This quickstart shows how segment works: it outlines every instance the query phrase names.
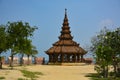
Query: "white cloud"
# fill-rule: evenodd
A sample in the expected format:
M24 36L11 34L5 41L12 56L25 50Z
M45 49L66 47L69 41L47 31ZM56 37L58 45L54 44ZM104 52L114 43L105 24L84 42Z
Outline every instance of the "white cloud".
M108 29L113 30L119 27L116 23L115 25L115 22L111 19L106 19L102 20L99 22L98 29L99 30L103 29L105 27Z
M103 27L101 28L105 27L109 28L113 27L113 23L112 19L105 19L100 22L100 27Z

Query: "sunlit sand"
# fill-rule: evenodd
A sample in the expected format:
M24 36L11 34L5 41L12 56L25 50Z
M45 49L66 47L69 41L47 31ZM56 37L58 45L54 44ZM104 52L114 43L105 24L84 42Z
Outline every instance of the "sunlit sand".
M42 72L43 74L44 75L39 75L39 77L35 79L38 80L90 80L89 77L85 77L85 75L87 75L89 73L95 73L94 69L94 65L89 65L73 66L63 66L47 65L33 65L31 66L26 66L18 67L14 67L14 68L13 70L9 70L9 68L5 66L2 67L5 69L1 70L0 71L0 78L1 76L6 78L4 79L7 80L18 80L18 78L20 78L27 79L27 78L23 76L23 74L18 70L24 69L28 69L26 70L33 71Z

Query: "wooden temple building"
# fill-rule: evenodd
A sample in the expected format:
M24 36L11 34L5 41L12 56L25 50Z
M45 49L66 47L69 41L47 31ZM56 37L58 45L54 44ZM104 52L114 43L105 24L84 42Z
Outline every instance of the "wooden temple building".
M82 48L81 48L77 42L73 41L73 36L72 38L70 29L67 16L67 12L65 8L65 17L64 17L62 29L61 34L59 37L59 40L53 44L53 47L52 47L46 51L45 51L46 53L49 57L49 63L68 63L83 62L83 54L84 56L87 52Z

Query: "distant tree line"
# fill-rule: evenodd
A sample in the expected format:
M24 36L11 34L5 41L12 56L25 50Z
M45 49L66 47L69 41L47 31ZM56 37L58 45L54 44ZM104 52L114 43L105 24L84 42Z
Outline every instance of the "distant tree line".
M35 27L32 27L28 24L30 23L19 21L17 22L9 22L5 25L0 25L0 69L2 69L2 63L1 54L2 54L7 51L10 50L11 52L11 56L10 56L11 58L10 67L13 67L13 61L14 55L19 54L17 53L21 54L20 65L24 64L23 63L23 56L26 55L28 56L28 60L29 60L29 56L34 55L38 53L38 51L37 51L35 46L33 46L32 41L30 38L33 36L33 32L38 28L34 26Z
M91 41L92 45L91 48L90 48L93 53L94 57L96 62L95 69L98 73L100 77L105 78L109 78L107 77L114 78L120 77L120 27L114 30L110 30L106 28L105 28L98 33L97 35L93 37ZM112 69L114 70L111 70Z

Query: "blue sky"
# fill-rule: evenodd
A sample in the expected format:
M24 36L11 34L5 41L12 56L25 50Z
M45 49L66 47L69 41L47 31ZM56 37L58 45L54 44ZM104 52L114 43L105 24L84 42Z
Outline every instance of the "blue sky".
M39 29L35 31L34 35L32 39L34 44L39 52L38 56L42 56L47 58L47 55L43 52L45 51L51 47L52 47L52 44L58 40L58 37L60 34L61 29L64 17L64 11L66 7L67 9L67 13L70 25L68 26L72 27L70 29L72 32L73 40L78 42L79 44L80 42L80 46L84 48L85 47L90 45L90 41L92 37L96 35L97 31L98 32L105 26L110 29L114 29L118 27L120 27L120 0L0 0L0 24L5 24L9 21L12 22L17 21L30 22L28 23L32 26L37 26Z

